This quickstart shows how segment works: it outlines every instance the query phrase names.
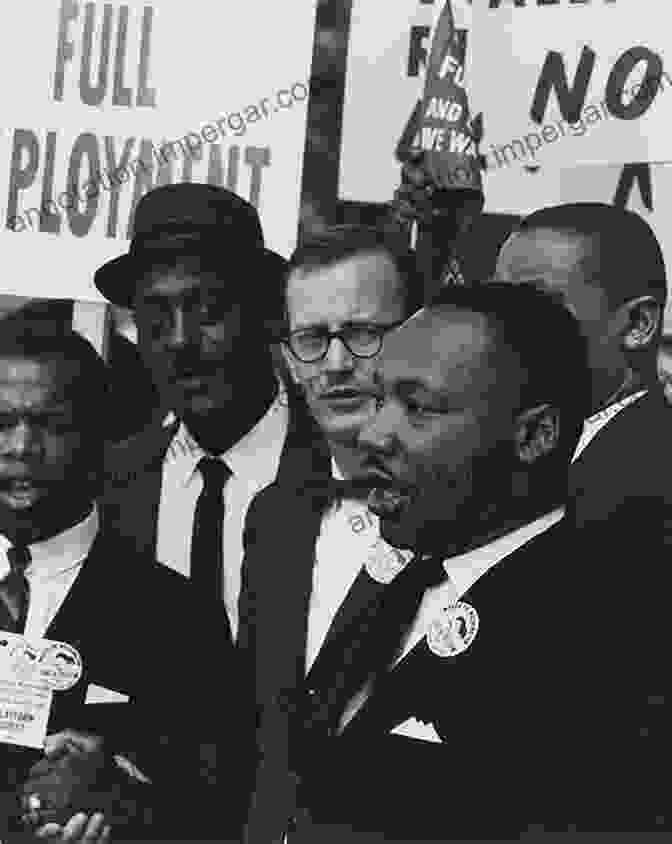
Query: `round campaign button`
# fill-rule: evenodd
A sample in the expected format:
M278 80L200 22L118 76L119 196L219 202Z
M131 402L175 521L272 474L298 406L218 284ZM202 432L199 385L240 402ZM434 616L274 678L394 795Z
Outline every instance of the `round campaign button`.
M413 555L409 552L403 552L388 545L383 539L378 538L370 550L365 562L366 571L373 579L382 584L389 584L407 564Z
M465 602L459 601L452 605L442 608L441 612L430 624L426 637L429 648L435 654L442 657L454 656L463 652L470 646L476 635L479 625L479 619L475 608Z
M83 668L80 655L76 649L67 643L55 642L49 642L42 653L40 660L40 679L51 687L55 691L67 690L75 685L81 677Z

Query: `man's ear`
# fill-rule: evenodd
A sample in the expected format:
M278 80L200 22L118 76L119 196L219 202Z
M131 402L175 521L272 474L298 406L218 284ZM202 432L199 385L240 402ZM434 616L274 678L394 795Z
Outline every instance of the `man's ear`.
M662 307L652 296L643 296L625 303L618 309L623 317L624 328L622 336L623 349L628 352L643 350L650 347L657 337L662 317Z
M286 368L295 384L300 385L297 369L297 362L296 360L287 347L285 343L280 343L280 348L281 354L286 366Z
M517 417L515 435L515 448L516 456L524 463L530 464L539 458L551 453L558 445L560 434L560 411L548 403L524 411Z

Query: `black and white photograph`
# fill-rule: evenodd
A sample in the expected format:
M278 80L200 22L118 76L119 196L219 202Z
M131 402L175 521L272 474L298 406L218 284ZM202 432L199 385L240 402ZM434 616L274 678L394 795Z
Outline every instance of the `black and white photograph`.
M0 640L0 844L333 844L427 844L477 842L663 844L672 829L669 778L669 589L665 572L672 546L672 302L667 275L672 261L672 44L668 6L661 0L298 0L289 3L225 0L26 0L6 5L0 30L3 118L0 130Z

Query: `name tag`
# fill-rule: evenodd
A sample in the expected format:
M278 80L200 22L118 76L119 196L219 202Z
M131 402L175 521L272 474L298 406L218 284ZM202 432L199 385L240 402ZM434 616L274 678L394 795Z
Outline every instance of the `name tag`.
M39 749L43 747L54 693L72 688L82 677L82 661L78 651L68 644L46 639L28 639L21 635L1 631L0 636L0 742Z
M389 733L400 735L419 740L436 743L443 743L432 723L426 724L421 722L414 718L410 718L401 724L393 728Z

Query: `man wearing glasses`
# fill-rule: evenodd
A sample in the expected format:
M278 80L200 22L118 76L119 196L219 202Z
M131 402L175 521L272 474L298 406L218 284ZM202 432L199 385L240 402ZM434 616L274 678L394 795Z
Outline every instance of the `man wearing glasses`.
M325 643L364 597L361 590L367 588L365 569L375 578L386 579L402 564L402 554L379 538L377 518L366 509L366 487L347 482L358 476L360 459L356 444L359 431L375 414L374 371L387 334L420 307L421 286L413 252L393 234L367 227L340 226L300 245L291 258L286 288L286 328L281 348L293 383L303 393L311 413L324 434L331 456L331 471L283 477L256 496L247 516L238 642L251 676L255 677L257 702L262 713L258 738L267 759L277 760L281 754L268 745L283 741L284 714L272 705L281 691L302 684ZM267 806L266 793L277 794L279 777L262 762L257 771L254 804ZM262 549L269 536L277 537L279 557L270 572L267 550ZM273 658L268 659L256 644L267 639L270 630L275 643ZM247 841L266 841L266 830L257 828L255 819L247 832ZM252 812L251 817L273 826L273 811ZM290 777L285 779L286 788L294 788Z
M372 375L385 333L395 327L420 306L419 293L420 285L415 276L415 256L394 236L370 227L341 225L299 247L291 258L286 293L286 314L289 331L283 344L284 357L292 377L304 394L313 416L326 436L337 464L347 474L351 473L355 439L362 425L370 416L373 408Z

